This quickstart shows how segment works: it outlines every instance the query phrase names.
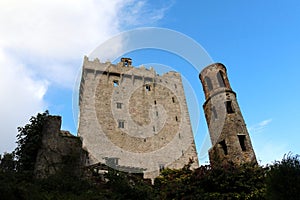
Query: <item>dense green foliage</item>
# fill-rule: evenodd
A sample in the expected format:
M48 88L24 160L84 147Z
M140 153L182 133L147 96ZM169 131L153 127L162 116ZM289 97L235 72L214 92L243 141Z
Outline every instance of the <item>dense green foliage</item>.
M216 168L212 169L208 166L203 166L193 171L187 169L179 170L170 170L164 171L160 177L156 179L156 183L155 185L160 191L160 195L165 199L264 199L265 189L265 170L261 167L249 165L244 165L239 167L231 166L226 166L222 168Z
M269 166L268 173L266 180L267 190L267 199L278 200L282 199L297 200L300 198L300 162L299 155L293 156L287 155L287 157L284 157L282 161L278 162L275 162L273 165Z
M109 170L105 177L108 182L103 182L100 177L96 177L91 181L84 180L69 174L61 173L50 177L46 179L31 179L25 174L19 173L1 164L5 161L1 158L0 183L0 189L1 199L96 199L206 199L264 199L299 199L300 175L299 160L299 156L290 156L268 167L263 167L247 165L237 167L229 166L224 168L212 169L208 166L202 166L194 171L187 168L174 170L168 169L163 170L160 176L155 180L155 184L153 185L137 176L129 175L125 173L113 170Z
M46 111L42 114L38 113L36 117L31 117L30 122L31 123L27 124L23 127L18 127L17 143L18 145L14 152L18 161L16 166L18 171L21 171L31 173L33 172L35 163L36 161L38 150L40 149L42 141L41 132L42 134L43 125L49 113L50 112Z
M23 128L18 128L19 132L18 139L18 146L13 153L4 153L0 158L0 199L10 200L19 199L29 200L36 199L73 199L83 200L110 199L199 199L207 200L216 199L263 199L299 199L300 193L300 160L298 155L293 156L289 155L269 166L265 167L247 164L239 166L230 165L221 167L202 166L195 170L190 170L190 163L181 169L166 169L162 171L160 176L156 178L153 185L139 176L128 174L111 169L103 176L96 174L88 180L74 176L69 170L63 170L56 174L45 179L36 179L32 177L32 174L37 153L41 143L41 133L44 121L48 115L48 111L30 119L30 124L25 125ZM66 158L66 162L72 163L73 156Z

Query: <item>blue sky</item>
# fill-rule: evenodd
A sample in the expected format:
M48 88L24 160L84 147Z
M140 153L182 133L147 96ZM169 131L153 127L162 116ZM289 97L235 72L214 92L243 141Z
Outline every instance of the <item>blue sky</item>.
M194 0L188 1L171 0L167 1L152 0L146 1L131 0L91 1L31 1L24 3L16 1L8 1L2 0L0 4L0 87L1 96L0 103L1 115L0 152L13 151L17 126L23 126L31 116L48 109L51 114L63 115L63 128L76 134L76 127L73 122L72 109L72 98L74 83L83 60L83 56L87 55L101 43L120 32L140 27L150 26L168 28L182 33L192 38L204 48L215 62L222 62L227 68L230 82L233 89L237 94L238 101L248 128L257 157L261 164L270 163L275 160L280 160L285 153L291 152L295 154L300 153L300 149L298 143L300 130L299 123L300 97L299 93L300 87L298 83L300 71L299 65L300 45L300 2L295 0L279 1L274 0L258 1L240 1L236 0L228 1L198 1ZM184 65L188 63L166 53L148 50L147 55L138 52L130 54L134 57L133 63L139 65L145 63L159 63L171 66L177 63ZM200 116L199 129L195 136L198 151L200 151L202 143L207 133L206 123L203 115L202 104L204 100L202 89L200 82L193 81L192 86L199 96L201 102L199 112ZM202 164L208 159L202 159Z

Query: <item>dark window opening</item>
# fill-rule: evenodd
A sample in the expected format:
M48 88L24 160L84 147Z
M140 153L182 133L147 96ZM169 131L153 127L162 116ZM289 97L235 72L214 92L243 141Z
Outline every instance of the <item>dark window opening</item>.
M155 126L153 126L153 130L155 133Z
M159 171L161 171L165 169L165 168L164 164L159 164Z
M220 71L217 73L217 77L218 81L220 87L225 87L225 83L223 75L223 73L224 72Z
M156 116L158 116L158 111L156 111Z
M215 108L216 107L212 107L212 110L214 118L215 119L219 118L218 117L217 112Z
M228 154L227 146L225 140L223 140L220 142L219 143L221 146L225 155L229 155Z
M122 108L122 103L117 103L117 108L120 109Z
M113 86L116 87L120 86L119 85L119 81L118 80L114 80L113 82Z
M146 142L146 139L144 139L144 142Z
M232 105L232 101L226 101L225 104L227 113L229 114L234 113L234 111Z
M118 121L118 128L124 128L124 121Z
M178 123L178 118L179 117L175 116L175 119Z
M105 157L104 160L105 158L105 163L109 166L114 166L118 165L118 162L119 158L113 158Z
M123 62L123 66L127 66L126 67L132 64L132 60L129 58L121 58L121 62Z
M154 102L155 106L157 103L155 99Z
M176 98L172 97L172 102L175 103L175 99Z
M246 151L245 140L245 135L238 135L239 142L241 147L242 151Z
M205 82L209 90L209 91L213 90L213 86L210 78L209 77L205 77Z
M150 85L146 85L145 87L146 91L151 91L151 89Z

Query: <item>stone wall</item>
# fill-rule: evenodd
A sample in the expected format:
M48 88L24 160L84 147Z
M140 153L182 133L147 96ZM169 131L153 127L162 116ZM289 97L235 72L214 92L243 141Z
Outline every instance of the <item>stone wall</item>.
M46 120L43 127L42 138L42 145L38 153L34 172L36 177L40 178L44 178L62 171L63 170L74 175L80 176L85 162L86 152L82 148L82 143L80 138L74 136L67 131L60 130L61 126L61 116L49 116Z

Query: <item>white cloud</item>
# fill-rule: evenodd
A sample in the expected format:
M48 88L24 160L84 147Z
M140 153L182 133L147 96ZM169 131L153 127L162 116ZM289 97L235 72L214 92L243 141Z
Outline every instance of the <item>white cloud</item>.
M0 48L10 52L16 57L12 58L20 61L20 62L29 64L32 69L42 77L52 82L64 85L68 87L72 87L73 77L78 66L73 66L70 64L64 64L73 59L82 59L84 54L87 54L96 45L107 38L111 35L119 31L118 19L117 17L118 9L126 5L121 0L103 1L94 1L90 0L84 1L0 1ZM66 71L70 73L64 73L65 78L53 76L53 74L59 74Z
M72 90L75 77L82 62L83 56L86 55L102 42L120 31L133 25L150 25L162 18L164 13L168 6L157 5L155 10L151 10L151 6L148 1L128 0L67 0L63 1L57 0L46 1L32 0L25 1L9 0L1 0L0 5L0 90L1 95L0 104L0 119L2 123L0 139L1 143L0 152L12 150L15 139L16 131L16 127L22 125L28 121L29 117L46 109L46 104L43 99L49 85L54 84L59 87L64 87Z
M156 5L150 4L149 2L151 1L143 0L137 1L133 0L129 0L128 2L127 0L127 9L120 13L121 21L122 25L130 24L133 25L142 25L146 23L153 22L160 20L164 17L166 11L174 4L174 0L171 0L160 2L164 4L163 5L159 3L156 2Z
M4 151L11 151L15 147L14 143L17 131L17 127L22 125L30 118L31 114L40 111L42 111L45 106L45 102L43 101L43 97L47 89L48 82L41 80L34 80L32 79L29 71L22 64L14 62L9 57L9 56L0 51L0 91L1 95L0 102L0 120L2 125L1 127L0 138L1 144L0 149L1 153Z
M272 119L268 119L264 120L256 124L251 126L250 128L249 126L249 132L254 133L259 133L263 131L272 121Z
M253 147L254 147L257 159L259 163L259 164L264 165L271 164L275 161L279 161L283 159L284 154L288 152L289 151L288 144L283 140L278 141L274 139L274 132L271 134L267 128L271 124L272 120L273 119L267 119L255 124L249 128L249 132L251 133L252 143ZM260 134L255 134L258 133Z

